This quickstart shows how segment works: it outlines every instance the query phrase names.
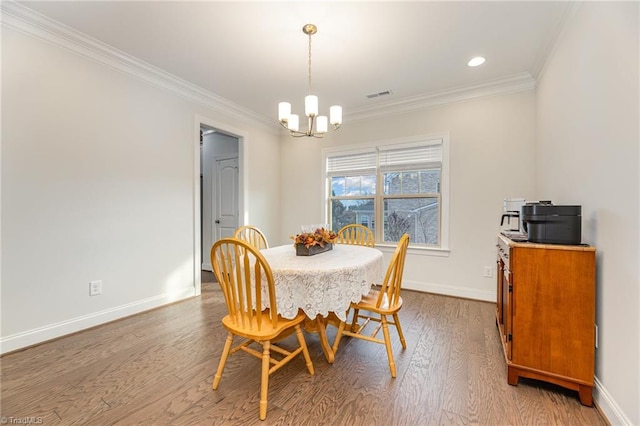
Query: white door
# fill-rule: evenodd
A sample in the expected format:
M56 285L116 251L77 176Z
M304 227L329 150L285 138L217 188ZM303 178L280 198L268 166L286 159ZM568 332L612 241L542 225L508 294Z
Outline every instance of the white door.
M238 196L239 192L239 178L238 157L227 159L216 159L214 167L214 194L213 198L215 205L213 210L214 212L213 243L221 238L232 237L235 230L238 226L239 208Z

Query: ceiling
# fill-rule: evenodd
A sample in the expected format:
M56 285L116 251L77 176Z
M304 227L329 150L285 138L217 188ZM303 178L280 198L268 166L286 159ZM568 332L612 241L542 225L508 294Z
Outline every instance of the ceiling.
M28 1L21 4L256 113L266 120L277 120L277 102L291 101L293 111L303 115L303 99L307 92L307 59L308 37L301 31L304 24L313 22L319 29L312 39L312 91L319 96L320 113L328 114L329 105L343 105L345 120L359 111L372 111L445 92L458 91L519 76L536 77L561 30L571 5L567 2L536 1L488 2L380 1L325 1L319 2L173 1L81 1L69 2L47 1L36 2ZM465 64L476 54L488 59L482 67L470 68ZM390 90L390 95L371 98L366 96Z

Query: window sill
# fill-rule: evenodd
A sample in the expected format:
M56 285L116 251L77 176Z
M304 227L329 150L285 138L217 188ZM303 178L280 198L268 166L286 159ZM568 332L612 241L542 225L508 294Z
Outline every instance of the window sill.
M450 249L437 248L425 247L413 247L409 246L407 253L410 255L424 256L441 257L449 257L450 253ZM384 253L393 253L396 247L395 245L385 244L376 244L374 248L380 249Z

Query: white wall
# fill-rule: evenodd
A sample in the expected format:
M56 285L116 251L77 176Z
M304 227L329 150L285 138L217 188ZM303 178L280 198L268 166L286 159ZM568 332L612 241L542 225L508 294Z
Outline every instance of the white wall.
M279 175L272 170L278 168L278 133L264 126L241 121L132 76L2 24L2 211L1 332L2 352L6 352L195 294L197 272L194 267L200 246L194 244L194 233L200 222L195 208L198 191L194 191L199 174L196 149L199 137L197 117L206 117L243 132L245 141L246 210L258 210L268 230L278 233L280 225L278 215ZM103 295L89 297L89 281L103 280ZM269 192L271 199L264 202L264 192Z
M538 87L537 129L538 137L536 155L537 194L558 204L582 204L583 241L597 247L597 292L596 319L599 329L599 347L596 352L597 401L613 424L640 424L640 316L639 238L640 234L639 185L639 98L639 6L637 2L586 2L579 7L545 68Z
M281 230L281 171L280 159L282 147L279 141L279 136L268 135L270 137L252 137L246 155L248 159L247 181L245 185L245 201L247 205L244 214L244 220L240 219L240 225L248 224L257 226L266 236L270 245L282 244L278 240Z
M495 301L495 278L483 278L483 265L495 267L495 246L504 197L521 196L530 199L534 194L534 148L535 92L529 91L499 95L427 108L420 111L368 121L345 122L342 129L323 140L295 139L283 136L282 163L283 170L282 189L283 210L282 215L283 237L299 232L300 223L322 223L322 186L319 182L322 175L321 149L325 147L350 146L416 136L448 132L450 140L450 254L445 257L424 255L409 251L405 267L404 287L485 300Z

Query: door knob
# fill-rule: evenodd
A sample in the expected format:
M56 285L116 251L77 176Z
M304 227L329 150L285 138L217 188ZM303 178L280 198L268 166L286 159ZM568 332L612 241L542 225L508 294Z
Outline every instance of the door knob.
M218 224L220 223L220 220L215 220L215 223Z

